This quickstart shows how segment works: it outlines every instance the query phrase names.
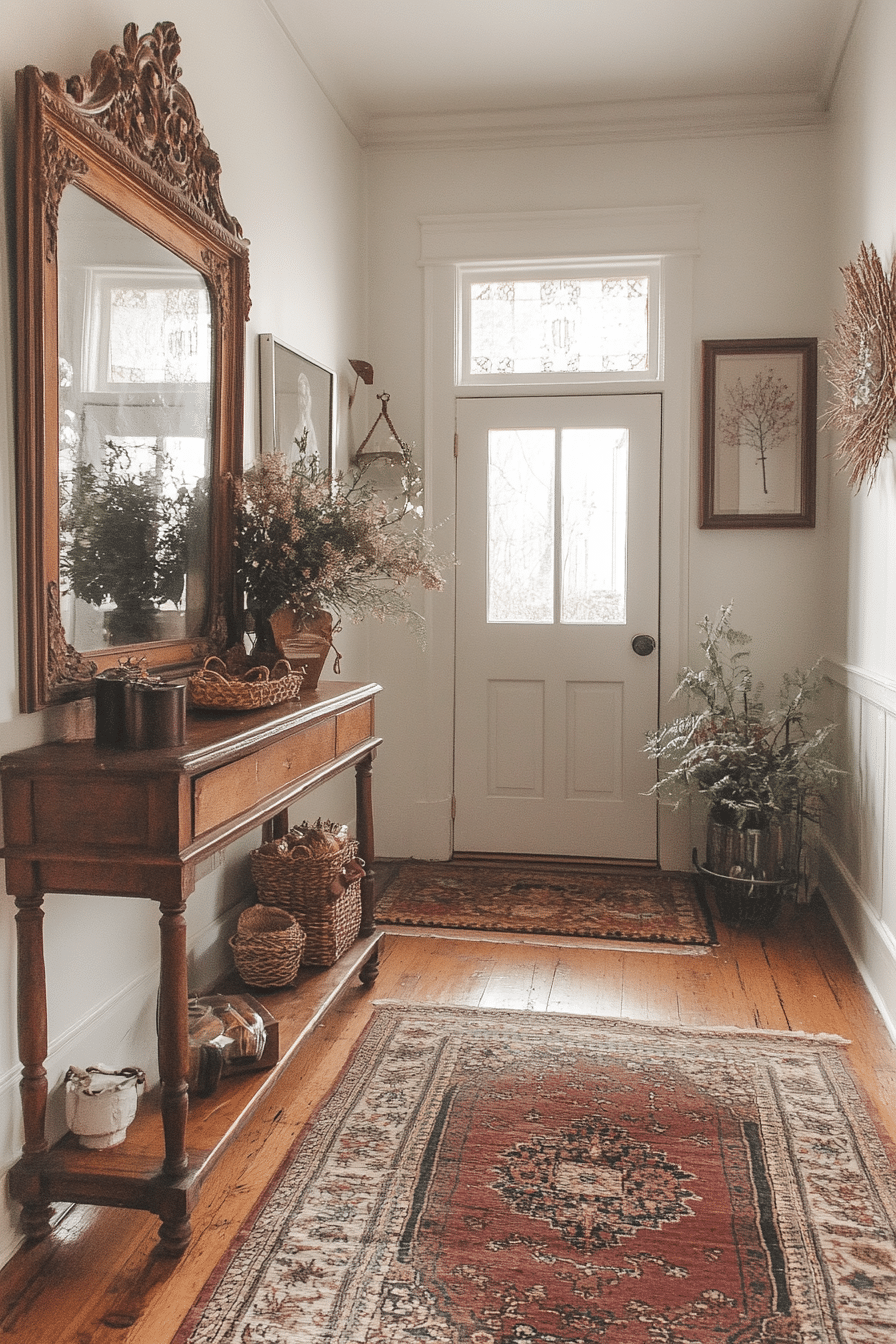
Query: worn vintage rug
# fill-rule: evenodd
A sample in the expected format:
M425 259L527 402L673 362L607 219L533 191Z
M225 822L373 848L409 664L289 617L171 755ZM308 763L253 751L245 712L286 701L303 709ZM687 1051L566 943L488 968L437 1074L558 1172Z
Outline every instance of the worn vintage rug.
M404 861L378 864L379 899L376 910L377 923L431 928L476 930L709 946L716 942L712 918L691 874L632 869L615 872L594 868L531 865L511 860L505 866L447 862Z
M176 1344L649 1344L893 1344L896 1329L896 1181L887 1152L834 1039L761 1032L691 1031L586 1017L431 1006L381 1005L353 1060L177 1336Z

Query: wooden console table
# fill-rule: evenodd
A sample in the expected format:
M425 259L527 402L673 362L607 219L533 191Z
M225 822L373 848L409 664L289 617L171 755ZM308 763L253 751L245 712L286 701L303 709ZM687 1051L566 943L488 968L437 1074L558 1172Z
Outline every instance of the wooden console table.
M205 1177L311 1029L356 973L366 985L376 978L381 934L374 925L374 849L371 768L378 744L373 722L377 684L324 683L295 702L245 714L190 714L184 747L140 752L97 748L92 741L45 744L5 756L1 763L7 888L17 904L19 1046L25 1135L23 1156L10 1172L10 1192L23 1204L22 1225L32 1239L47 1235L52 1201L68 1201L144 1209L161 1217L160 1238L167 1252L180 1255L190 1239L190 1216ZM332 969L301 971L296 987L264 999L280 1022L281 1057L274 1069L227 1080L212 1098L188 1103L188 997L185 911L198 863L262 823L270 836L286 833L289 806L308 791L351 766L356 772L357 836L366 871L362 883L362 920L359 939ZM102 894L154 900L160 904L159 1087L143 1099L123 1145L102 1151L83 1148L68 1134L50 1150L45 1134L47 1092L47 1002L42 929L45 892Z

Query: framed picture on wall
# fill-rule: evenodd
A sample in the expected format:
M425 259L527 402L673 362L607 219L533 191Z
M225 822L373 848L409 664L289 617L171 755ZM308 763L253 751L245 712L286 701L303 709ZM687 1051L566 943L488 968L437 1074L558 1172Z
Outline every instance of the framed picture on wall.
M312 453L326 470L331 470L335 413L335 376L333 372L280 342L270 334L260 334L259 341L261 444L263 452L281 451L289 462L295 460L303 434L307 431L307 452Z
M815 526L817 342L815 338L703 341L700 527L705 528L811 527Z

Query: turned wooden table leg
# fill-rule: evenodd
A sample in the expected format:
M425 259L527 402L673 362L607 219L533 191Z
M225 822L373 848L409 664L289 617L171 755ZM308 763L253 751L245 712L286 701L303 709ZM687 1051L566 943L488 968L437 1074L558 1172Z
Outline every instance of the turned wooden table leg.
M371 752L356 765L356 819L359 856L365 866L365 873L361 881L361 900L362 908L360 937L364 938L375 932L375 847L372 799L372 763L375 752Z
M181 1176L187 1171L186 1130L188 1110L188 983L187 972L185 902L169 908L163 904L160 925L160 972L158 1052L161 1087L161 1108L165 1142L164 1173L170 1176Z
M380 944L379 941L368 959L362 966L359 973L359 978L365 987L369 987L377 979L379 972Z
M289 811L286 807L262 824L262 843L269 843L274 840L282 838L288 834L289 828Z
M189 1054L188 1031L188 991L185 901L169 906L161 903L160 936L160 974L158 1040L158 1053L161 1089L161 1110L165 1144L164 1174L173 1177L184 1175L189 1166L186 1148L186 1130L189 1106L188 1095ZM159 1232L161 1249L169 1255L180 1256L192 1237L189 1217L167 1217L163 1215Z
M20 1059L23 1067L20 1085L24 1126L23 1161L39 1171L41 1157L48 1149L45 1126L48 1089L45 1063L48 1047L46 985L43 945L43 893L16 897L18 1033ZM51 1207L45 1200L29 1200L22 1205L21 1226L30 1239L40 1239L49 1234Z

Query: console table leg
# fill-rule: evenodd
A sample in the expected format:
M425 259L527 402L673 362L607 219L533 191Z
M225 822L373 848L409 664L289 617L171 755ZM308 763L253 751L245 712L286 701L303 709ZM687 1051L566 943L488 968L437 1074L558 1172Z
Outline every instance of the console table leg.
M179 1176L187 1171L186 1132L188 1109L188 991L185 904L170 907L162 906L160 925L160 973L158 1051L161 1086L161 1107L166 1153L163 1168L166 1175Z
M286 807L262 824L262 843L269 843L274 840L282 838L289 833L289 811Z
M379 972L380 944L378 942L371 955L361 968L359 974L359 978L365 987L368 987L377 979Z
M188 1217L183 1219L162 1220L159 1232L159 1238L160 1248L163 1253L172 1257L177 1257L181 1256L189 1243L192 1233L191 1222Z
M372 789L372 763L375 753L371 752L356 765L356 819L359 856L365 866L365 873L361 881L361 898L362 912L359 936L363 938L375 933L375 846L373 822Z
M23 1162L38 1170L41 1156L48 1150L45 1128L48 1089L45 1062L48 1048L46 986L43 946L43 893L16 898L18 1031L19 1053L23 1067L20 1085L24 1127ZM29 1239L41 1239L50 1233L51 1206L45 1201L25 1201L21 1216L21 1226Z

